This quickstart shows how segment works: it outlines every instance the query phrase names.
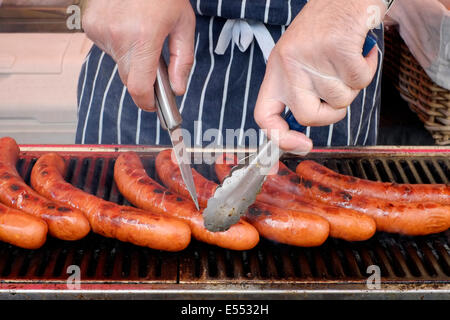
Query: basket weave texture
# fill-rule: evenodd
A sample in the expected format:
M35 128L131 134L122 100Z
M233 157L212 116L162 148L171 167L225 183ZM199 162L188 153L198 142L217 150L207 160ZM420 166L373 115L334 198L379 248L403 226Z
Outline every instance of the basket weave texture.
M437 145L450 145L450 91L441 87L433 82L411 53L399 34L397 28L393 27L388 27L385 33L385 41L386 49L384 67L385 75L391 79L399 91L402 98L407 102L409 106L418 116L424 124L425 128L431 133Z

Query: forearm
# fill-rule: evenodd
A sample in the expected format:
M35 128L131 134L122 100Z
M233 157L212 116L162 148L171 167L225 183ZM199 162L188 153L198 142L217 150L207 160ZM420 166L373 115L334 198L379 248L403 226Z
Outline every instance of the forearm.
M435 13L439 13L442 9L443 4L437 1L433 0L396 0L392 8L387 15L398 23L405 22L408 17L409 20L418 21L417 16L427 14L429 19L436 19ZM426 7L427 10L422 10Z

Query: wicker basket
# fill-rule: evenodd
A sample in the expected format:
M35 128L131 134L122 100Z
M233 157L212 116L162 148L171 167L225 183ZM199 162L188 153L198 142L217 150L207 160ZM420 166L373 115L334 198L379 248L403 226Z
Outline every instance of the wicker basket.
M407 101L410 107L419 117L424 124L425 128L430 132L438 145L450 145L450 91L439 86L432 81L414 57L400 36L397 29L392 27L386 30L385 36L386 50L384 66L385 74L392 80L399 91L403 99Z

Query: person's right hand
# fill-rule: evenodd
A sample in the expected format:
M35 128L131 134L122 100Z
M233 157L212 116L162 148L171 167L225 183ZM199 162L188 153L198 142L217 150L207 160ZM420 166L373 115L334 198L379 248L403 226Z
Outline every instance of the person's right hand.
M85 4L82 21L83 28L88 37L101 49L111 56L117 64L120 77L137 106L147 111L155 111L154 84L160 56L165 39L169 36L169 47L170 53L169 76L172 87L176 94L181 95L185 92L187 81L193 62L195 23L195 15L189 1L185 0L90 0Z

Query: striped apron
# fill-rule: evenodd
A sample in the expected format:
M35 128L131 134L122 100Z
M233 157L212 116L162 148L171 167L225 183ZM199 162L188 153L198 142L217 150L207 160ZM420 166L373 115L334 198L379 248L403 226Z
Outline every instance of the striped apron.
M226 0L190 0L197 16L195 51L195 59L188 82L187 92L177 100L183 119L183 128L189 131L191 138L186 144L205 147L212 144L229 147L244 146L255 146L250 136L257 136L260 144L264 136L254 121L253 113L259 89L264 77L267 56L271 49L307 1L303 0ZM170 145L170 140L166 131L162 129L156 113L146 112L136 107L125 86L121 82L115 62L97 47L93 46L83 65L80 76L78 90L78 124L76 138L77 144L121 144ZM376 145L379 120L382 58L384 50L383 27L371 31L378 40L379 64L377 73L372 83L363 90L348 109L347 117L341 121L329 126L307 128L306 133L317 146ZM166 58L168 57L167 46L163 51ZM235 31L240 32L239 37L233 37ZM213 129L218 135L208 134Z

